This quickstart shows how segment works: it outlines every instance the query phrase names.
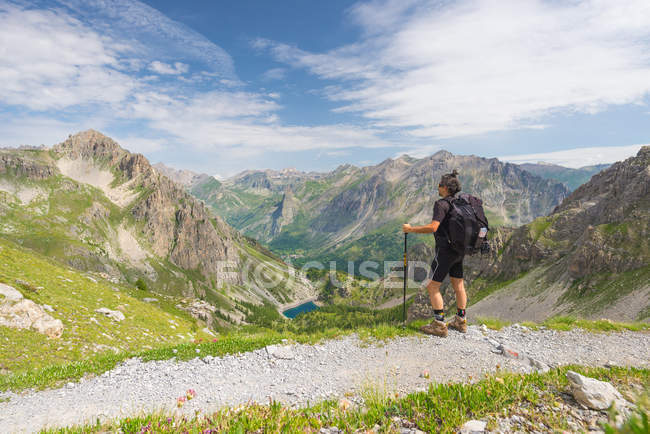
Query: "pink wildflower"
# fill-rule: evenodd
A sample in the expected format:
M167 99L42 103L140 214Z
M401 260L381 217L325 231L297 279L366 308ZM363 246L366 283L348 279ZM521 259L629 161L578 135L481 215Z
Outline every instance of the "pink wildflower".
M184 396L182 396L177 399L177 405L179 408L182 407L187 400L188 399Z
M187 390L186 395L187 399L190 400L196 396L196 392L192 389L188 389L190 390Z
M217 342L218 341L217 338L213 338L212 342Z

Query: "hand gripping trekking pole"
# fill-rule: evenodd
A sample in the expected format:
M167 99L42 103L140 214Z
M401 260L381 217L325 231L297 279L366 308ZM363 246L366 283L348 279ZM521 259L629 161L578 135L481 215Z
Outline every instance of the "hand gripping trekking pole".
M406 325L406 293L408 274L407 248L407 239L408 233L404 232L404 272L403 295L403 327L407 326Z

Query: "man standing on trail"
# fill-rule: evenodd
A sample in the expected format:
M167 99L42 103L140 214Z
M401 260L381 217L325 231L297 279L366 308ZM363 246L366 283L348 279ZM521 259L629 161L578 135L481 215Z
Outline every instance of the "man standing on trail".
M463 264L464 254L456 252L451 248L449 240L449 221L448 217L451 206L451 201L462 188L458 179L458 173L455 169L452 173L443 175L438 186L438 192L442 199L437 200L434 205L432 222L424 226L412 226L407 223L403 225L403 232L424 233L434 233L435 239L435 257L431 265L431 269L425 282L429 295L431 304L434 310L434 317L431 323L420 327L424 333L443 337L447 336L449 327L463 333L467 332L467 325L465 317L465 311L467 299L463 279ZM444 312L443 299L440 293L440 285L448 273L455 293L457 308L457 314L447 325L444 321Z

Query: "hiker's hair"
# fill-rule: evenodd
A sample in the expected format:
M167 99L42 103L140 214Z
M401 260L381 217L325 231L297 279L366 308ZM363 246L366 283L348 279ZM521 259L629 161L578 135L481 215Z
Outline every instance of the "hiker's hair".
M454 195L460 191L461 191L461 185L458 179L458 172L455 168L452 173L442 175L440 182L442 186L446 187L450 195Z

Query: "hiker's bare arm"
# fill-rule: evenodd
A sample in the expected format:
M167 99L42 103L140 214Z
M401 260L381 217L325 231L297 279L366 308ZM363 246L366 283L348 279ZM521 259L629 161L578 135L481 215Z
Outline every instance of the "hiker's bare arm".
M422 226L412 226L407 223L403 225L403 232L407 233L411 232L412 233L435 233L440 225L440 221L433 220L430 224Z

